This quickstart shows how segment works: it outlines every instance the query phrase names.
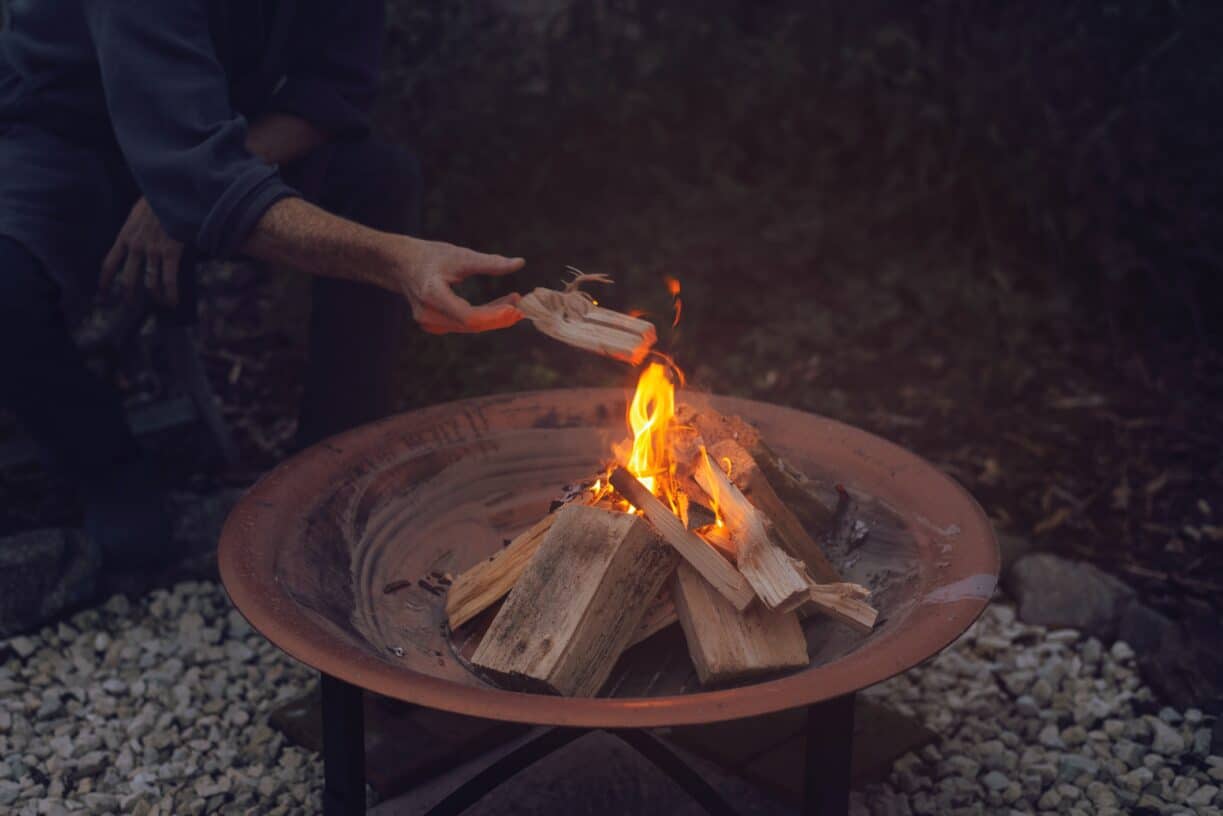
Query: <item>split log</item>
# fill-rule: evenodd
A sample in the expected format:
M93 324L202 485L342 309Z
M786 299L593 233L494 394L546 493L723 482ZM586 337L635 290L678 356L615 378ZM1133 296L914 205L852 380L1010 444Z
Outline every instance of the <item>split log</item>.
M678 618L676 613L673 595L669 584L664 584L658 595L649 605L631 641L630 646L637 644L677 622Z
M756 428L739 417L723 415L709 407L681 404L677 409L677 422L693 427L710 447L726 439L735 440L749 453L784 504L796 515L807 529L822 532L830 527L835 512L816 493L808 478L790 466L767 445Z
M790 556L770 540L762 518L756 509L730 480L720 466L709 458L707 451L703 449L693 475L698 484L712 499L734 543L736 565L763 603L771 610L790 611L799 607L808 600L811 581L802 562Z
M789 554L802 560L813 578L820 583L835 583L841 581L841 577L826 555L822 547L806 531L802 523L781 499L750 453L737 440L726 438L713 445L708 451L716 463L730 462L730 479L748 499L772 524L783 546Z
M878 616L878 611L865 601L870 592L860 585L844 582L825 554L822 547L807 534L801 523L779 498L749 453L734 440L725 439L715 445L709 452L717 464L729 459L731 481L742 488L745 496L770 522L787 551L801 559L817 582L810 587L809 597L814 610L804 606L803 612L820 611L848 624L859 631L870 632Z
M549 514L513 539L511 543L490 558L477 564L455 578L447 593L445 609L451 630L457 629L508 594L527 567L555 520L556 514Z
M869 595L869 590L860 585L852 583L828 583L826 584L814 584L809 588L811 604L802 611L817 610L849 625L860 632L869 633L873 628L878 617L878 611L865 600Z
M757 603L745 611L737 610L687 563L679 563L671 583L676 612L684 632L690 656L702 684L724 683L775 670L807 667L809 659L805 637L796 612L771 611Z
M636 366L641 363L657 340L656 328L650 322L598 306L578 292L562 292L538 287L520 300L517 306L539 331L566 344L614 358Z
M865 635L871 631L878 618L878 611L865 600L870 591L861 585L849 583L813 584L810 589L811 602L797 609L800 619L805 619L815 614L823 613L850 626ZM634 645L679 621L672 592L666 588L650 606L632 642Z
M679 556L659 539L648 523L635 515L572 503L561 509L527 568L516 583L472 657L472 663L511 688L573 696L591 696L597 693L637 631L648 605L674 571Z
M555 503L549 514L518 535L503 549L459 575L448 590L445 609L450 629L455 630L507 595L532 558L555 519L555 512L569 503L592 504L596 498L588 485L572 491Z
M753 590L743 575L710 545L685 527L681 520L630 473L622 467L617 467L610 477L611 484L629 503L641 510L648 521L661 536L736 609L745 609L755 597Z

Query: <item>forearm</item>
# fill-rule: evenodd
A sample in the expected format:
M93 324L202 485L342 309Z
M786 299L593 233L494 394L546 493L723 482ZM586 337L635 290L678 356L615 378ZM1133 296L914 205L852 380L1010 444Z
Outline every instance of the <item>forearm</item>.
M393 264L404 261L404 253L410 255L415 239L381 232L331 214L299 198L284 198L269 207L251 231L240 248L243 254L269 263L291 267L310 274L361 281L397 291L399 287L389 274Z
M524 260L475 252L465 248L375 230L330 214L299 198L282 198L267 208L240 246L241 253L266 262L289 266L311 274L369 283L405 296L411 303L413 316L424 330L437 333L484 331L511 326L523 316L514 305L519 297L514 293L482 306L474 306L453 292L451 286L473 275L507 275L521 268Z
M295 115L280 113L268 113L254 120L249 127L245 144L249 151L270 164L283 165L302 158L329 140L329 134L305 119Z

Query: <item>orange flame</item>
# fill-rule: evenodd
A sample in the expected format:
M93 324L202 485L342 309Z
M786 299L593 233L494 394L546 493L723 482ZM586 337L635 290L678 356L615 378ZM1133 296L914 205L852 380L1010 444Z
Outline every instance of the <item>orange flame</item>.
M669 433L675 414L675 388L666 366L654 361L648 365L639 377L635 393L628 409L628 423L633 435L632 446L625 465L626 469L641 481L646 488L669 504L674 512L680 514L679 499L674 483L675 465Z

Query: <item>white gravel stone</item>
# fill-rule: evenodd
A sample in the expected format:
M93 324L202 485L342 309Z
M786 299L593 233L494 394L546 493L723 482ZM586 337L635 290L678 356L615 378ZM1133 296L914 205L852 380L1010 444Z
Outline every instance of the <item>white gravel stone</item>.
M315 675L266 643L229 604L219 585L187 582L132 603L120 595L60 626L48 628L0 651L0 757L0 812L17 814L110 812L146 816L219 812L296 814L319 811L321 765L266 725L267 714L277 703L304 692ZM1223 758L1209 754L1214 719L1195 709L1144 717L1154 699L1133 670L1133 651L1122 642L1109 647L1071 630L1051 631L1017 622L1012 607L994 604L964 638L927 663L866 692L894 709L913 713L942 736L942 741L898 760L887 783L856 799L865 812L897 814L1072 813L1095 816L1146 807L1156 813L1217 815Z
M1199 732L1209 738L1213 721L1201 712L1164 710L1162 717L1142 716L1154 698L1133 669L1134 653L1125 642L1108 647L1070 630L1053 631L1016 622L1011 607L994 605L962 640L924 666L866 692L884 703L916 713L947 740L940 749L929 747L898 762L890 781L894 789L907 794L913 813L953 813L1058 812L1098 816L1129 813L1142 806L1156 813L1176 814L1213 808L1219 782L1223 782L1223 758L1199 753L1206 761L1194 758ZM956 758L960 755L977 760L981 772ZM1012 649L1001 649L993 638L1009 638ZM989 648L975 647L984 635Z
M1219 795L1219 787L1212 785L1206 785L1199 788L1192 794L1185 799L1185 804L1194 807L1204 807L1212 804Z
M1178 755L1184 752L1186 744L1184 737L1175 729L1162 719L1148 715L1145 719L1151 728L1152 734L1151 749L1166 756Z
M284 813L318 812L322 769L316 757L292 746L265 725L268 713L280 702L303 693L316 676L269 645L236 614L218 584L187 582L134 603L115 595L99 609L80 613L67 623L7 642L10 652L0 651L0 813L17 815L107 813L143 816L217 812L264 813L277 807L275 796L295 785L300 796L285 805ZM271 797L260 796L256 780L275 779ZM48 778L45 784L36 783L33 768Z

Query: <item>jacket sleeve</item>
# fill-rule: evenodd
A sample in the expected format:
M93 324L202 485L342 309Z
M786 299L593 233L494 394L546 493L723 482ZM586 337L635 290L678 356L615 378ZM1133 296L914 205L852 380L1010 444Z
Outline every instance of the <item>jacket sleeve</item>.
M369 113L376 95L380 69L385 16L385 0L347 0L342 3L299 4L288 53L287 69L284 79L272 94L269 106L271 111L300 116L333 137L363 136L369 129Z
M296 192L282 181L276 167L256 158L245 147L247 124L232 108L226 76L212 45L206 0L84 0L87 21L97 55L106 102L118 144L140 189L169 234L215 257L232 256L269 205Z

